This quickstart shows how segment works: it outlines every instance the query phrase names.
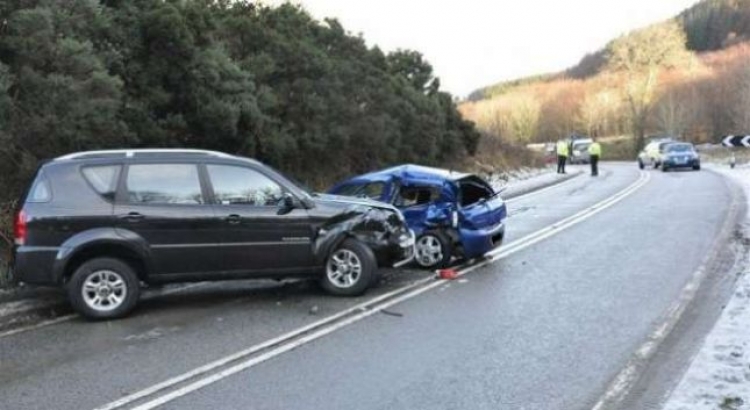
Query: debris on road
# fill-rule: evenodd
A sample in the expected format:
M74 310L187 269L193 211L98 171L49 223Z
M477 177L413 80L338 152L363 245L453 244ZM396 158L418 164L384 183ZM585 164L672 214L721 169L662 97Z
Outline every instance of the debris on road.
M380 312L386 315L397 317L403 317L404 315L402 313L390 311L384 309Z
M447 268L445 269L440 269L438 272L438 276L440 279L447 280L454 280L458 278L458 274L456 270L451 268Z

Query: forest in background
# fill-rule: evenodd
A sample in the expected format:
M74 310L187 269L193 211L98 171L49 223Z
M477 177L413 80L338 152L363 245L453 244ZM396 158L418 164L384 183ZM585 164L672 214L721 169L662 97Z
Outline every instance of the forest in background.
M750 134L750 14L750 0L703 0L670 20L637 30L613 40L602 49L586 56L575 66L563 72L536 76L497 84L475 91L460 108L467 118L474 120L480 129L506 141L521 143L553 141L574 133L602 136L634 136L630 156L642 146L646 135L665 135L676 136L696 143L717 142L723 134Z
M416 162L447 167L463 163L476 151L481 136L472 123L462 119L451 94L443 92L430 64L416 51L402 50L386 53L351 34L335 19L316 21L302 7L286 4L274 8L247 1L207 0L0 0L0 188L0 202L15 199L40 161L73 151L129 147L183 147L212 149L252 157L270 164L319 189L340 178L396 163Z

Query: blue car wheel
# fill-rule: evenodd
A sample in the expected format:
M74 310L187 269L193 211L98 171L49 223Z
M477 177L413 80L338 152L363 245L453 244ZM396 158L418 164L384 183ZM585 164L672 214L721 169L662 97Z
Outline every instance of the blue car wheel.
M444 233L432 231L423 234L416 240L415 247L415 260L420 267L427 269L438 269L446 267L450 262L452 255L452 245L448 237Z

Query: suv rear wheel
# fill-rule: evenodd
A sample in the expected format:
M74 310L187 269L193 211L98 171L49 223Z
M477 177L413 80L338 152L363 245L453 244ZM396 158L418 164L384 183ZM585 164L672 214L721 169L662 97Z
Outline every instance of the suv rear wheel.
M353 239L346 239L341 245L330 254L326 262L324 275L321 280L321 286L329 293L342 296L354 296L362 294L374 281L377 265L375 257L371 249L360 242Z
M140 294L139 280L134 270L126 263L118 259L104 257L87 260L77 268L68 284L68 296L75 310L86 317L94 319L110 319L124 316L132 310L138 301Z

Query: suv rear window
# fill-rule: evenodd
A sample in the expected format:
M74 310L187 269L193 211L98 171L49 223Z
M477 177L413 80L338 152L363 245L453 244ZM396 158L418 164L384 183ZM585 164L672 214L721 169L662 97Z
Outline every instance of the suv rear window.
M44 174L40 172L32 185L30 189L27 197L25 202L36 203L47 202L51 200L52 195L51 194L50 185L47 178Z
M91 186L98 194L109 197L114 197L121 169L121 165L105 165L101 166L90 166L82 169L82 173Z
M201 189L197 167L193 164L138 164L129 166L126 184L127 199L130 203L153 204L203 204L204 200Z

